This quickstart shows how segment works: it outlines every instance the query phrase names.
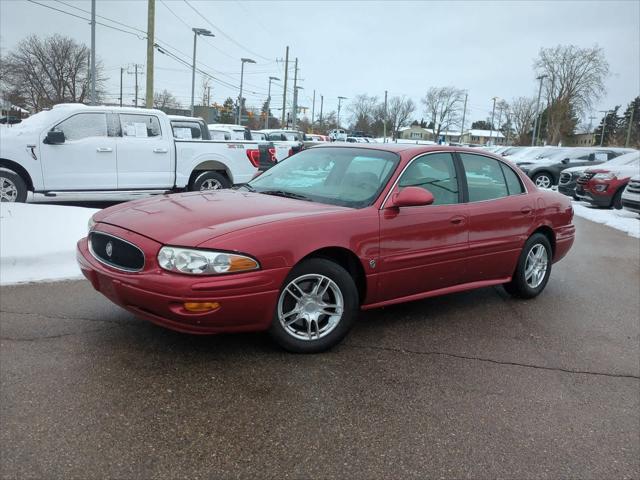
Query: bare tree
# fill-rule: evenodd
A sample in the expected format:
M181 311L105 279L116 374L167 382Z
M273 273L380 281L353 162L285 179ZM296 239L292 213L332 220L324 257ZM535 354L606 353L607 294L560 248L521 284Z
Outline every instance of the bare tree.
M20 42L14 51L10 52L2 62L1 86L3 93L7 93L20 102L20 106L36 111L48 108L58 103L87 101L90 88L90 72L89 63L90 49L69 37L57 34L43 39L33 35ZM99 101L103 94L104 79L101 62L96 63L96 91Z
M348 107L348 110L351 114L353 129L366 132L370 132L371 126L375 119L376 111L379 106L377 97L364 94L356 96L350 103Z
M165 89L163 91L154 93L153 104L154 108L161 109L167 108L170 109L177 109L181 107L177 99L172 93Z
M422 101L425 106L426 116L434 123L435 138L438 138L442 130L448 130L451 126L459 123L460 112L464 101L465 94L463 90L451 86L447 87L431 87Z
M388 99L387 116L388 124L390 127L393 137L396 139L399 129L409 124L416 107L415 103L410 98L394 96Z
M536 102L536 98L532 97L516 97L511 102L511 108L513 123L513 127L516 137L516 143L519 145L527 145L531 142L530 132L532 131L535 114Z
M546 75L544 86L545 94L547 101L547 140L552 144L557 144L567 135L571 134L577 123L577 116L581 116L590 109L595 101L602 97L605 91L604 82L609 73L609 65L605 58L603 50L597 45L590 48L580 48L574 45L559 45L552 48L542 48L534 64L537 75Z

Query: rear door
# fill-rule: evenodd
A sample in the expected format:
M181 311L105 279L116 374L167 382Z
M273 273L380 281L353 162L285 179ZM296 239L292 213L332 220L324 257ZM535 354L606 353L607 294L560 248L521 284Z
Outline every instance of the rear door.
M433 194L435 200L432 205L396 208L383 208L380 212L380 233L379 297L381 301L408 296L451 286L463 282L468 244L468 207L464 203L459 181L460 172L451 153L438 152L423 155L413 159L401 176L393 191L412 186L425 188Z
M54 126L53 130L62 131L65 136L65 142L59 145L41 144L40 148L45 190L71 191L88 190L114 190L117 186L116 159L116 138L108 135L107 120L107 114L103 112L85 112L72 115ZM44 131L43 138L47 136Z
M465 283L510 277L514 270L521 250L535 217L535 206L533 197L527 193L523 183L514 170L505 163L483 155L459 153L464 172L464 179L468 193L469 235L469 255L466 267Z
M166 131L162 130L160 119L155 114L121 113L118 116L120 123L121 136L117 139L117 175L118 189L145 189L168 188L172 186L174 177L172 155L173 157L173 133L170 129Z

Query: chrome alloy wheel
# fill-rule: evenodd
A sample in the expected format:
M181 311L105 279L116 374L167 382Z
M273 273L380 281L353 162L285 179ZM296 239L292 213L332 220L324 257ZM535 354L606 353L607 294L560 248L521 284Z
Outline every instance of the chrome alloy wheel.
M207 179L202 182L202 183L200 187L200 191L215 190L224 188L223 187L221 183L221 182L216 179Z
M339 287L334 281L325 276L317 274L307 274L299 277L290 282L283 290L279 299L277 309L278 318L284 330L294 338L307 341L317 340L324 337L334 330L341 320L344 310L344 299Z
M18 194L18 190L15 184L11 179L1 176L0 177L0 202L16 202Z
M546 175L543 174L536 177L535 183L537 187L543 188L547 189L552 187L552 181L550 177Z
M546 248L541 244L538 243L533 245L528 254L526 259L524 276L528 286L535 289L541 284L545 277L548 267L548 256Z

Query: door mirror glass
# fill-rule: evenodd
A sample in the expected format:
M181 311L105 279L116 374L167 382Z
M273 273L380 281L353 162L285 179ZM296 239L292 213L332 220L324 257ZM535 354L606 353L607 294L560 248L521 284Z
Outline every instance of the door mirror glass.
M434 195L428 190L421 187L410 186L404 188L392 197L392 207L405 207L431 205L434 201Z
M47 132L47 135L44 141L44 143L52 145L64 144L65 142L65 137L64 133L65 132L52 130L52 131Z

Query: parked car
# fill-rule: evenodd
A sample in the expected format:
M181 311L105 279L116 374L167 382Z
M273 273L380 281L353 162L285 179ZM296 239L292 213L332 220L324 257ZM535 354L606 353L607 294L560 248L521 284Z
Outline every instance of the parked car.
M614 160L598 167L587 169L583 175L577 179L576 194L579 199L584 200L594 205L598 206L618 209L622 209L622 194L631 177L640 174L640 152L635 151L621 156Z
M220 140L227 141L232 139L232 132L228 129L220 127L216 127L208 126L209 133L212 140Z
M539 188L550 188L554 185L558 184L561 172L567 168L579 166L586 167L603 163L619 155L620 154L612 150L585 148L571 148L567 149L563 149L552 155L534 160L527 160L516 162L516 165L522 169L534 182Z
M19 117L8 115L10 116L4 116L0 117L0 124L7 125L11 125L18 124L22 122L22 119Z
M329 132L329 137L331 141L346 141L348 135L346 131L342 129L334 129Z
M255 142L220 142L201 140L175 139L172 124L168 116L159 110L94 106L78 104L62 104L32 116L21 123L0 132L0 180L2 184L2 201L25 201L29 190L62 200L71 196L75 199L112 199L127 196L183 190L197 190L228 187L249 181L255 173L260 162L258 146Z
M211 136L206 123L201 118L172 115L168 115L171 125L174 137L175 139L199 140L211 140Z
M304 149L304 133L296 130L276 129L265 129L259 131L266 134L267 140L274 143L276 145L287 149L287 156L298 152ZM278 161L282 160L278 157Z
M622 207L625 209L635 213L640 213L640 175L635 175L637 176L631 177L625 189L622 194L621 199Z
M267 141L267 134L264 132L256 130L251 130L251 134L252 140L261 141Z
M154 323L178 331L201 334L267 330L282 347L295 352L320 352L338 343L351 328L359 311L470 289L501 285L514 296L531 298L541 294L549 279L552 264L565 257L574 240L572 201L554 191L539 190L525 175L500 157L468 149L390 144L339 146L328 144L305 150L280 163L239 189L199 192L135 201L101 210L93 216L88 236L79 241L77 258L82 271L96 289L127 310Z

